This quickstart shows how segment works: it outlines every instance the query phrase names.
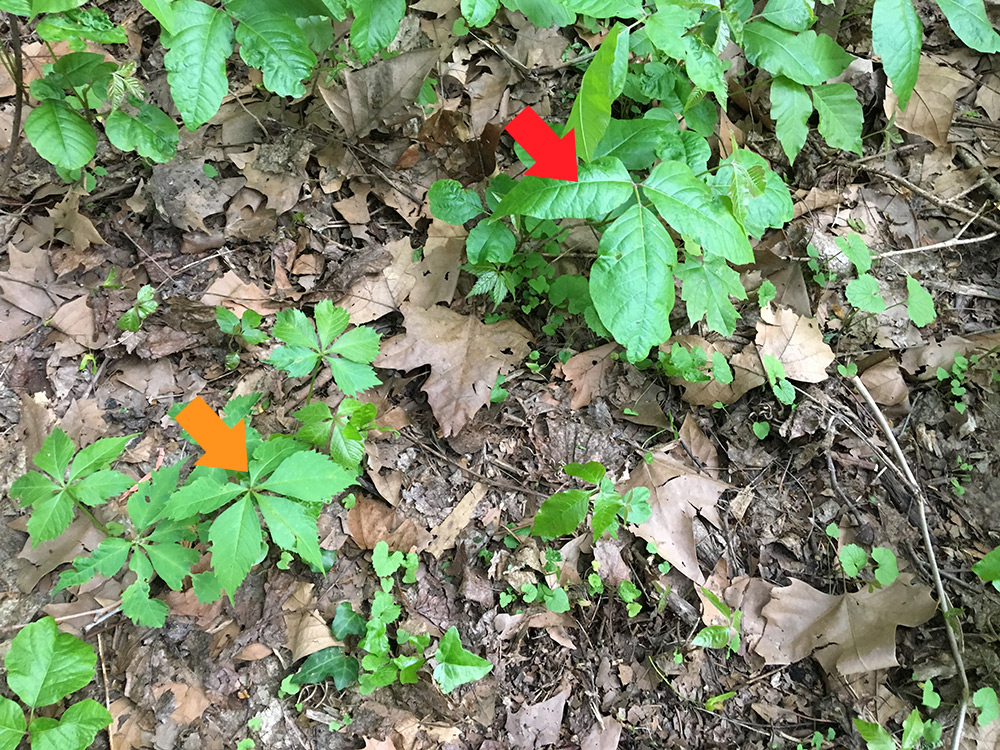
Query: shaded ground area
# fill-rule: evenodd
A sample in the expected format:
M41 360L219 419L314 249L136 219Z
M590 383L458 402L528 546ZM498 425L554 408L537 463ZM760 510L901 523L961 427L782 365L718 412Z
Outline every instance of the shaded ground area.
M166 411L199 395L218 408L233 396L262 391L270 404L252 417L261 433L293 430L311 386L262 364L268 347L240 350L216 326L214 306L263 314L331 299L383 335L379 388L368 394L386 431L372 436L356 506L330 505L321 519L322 547L338 554L327 576L261 563L230 603L199 604L192 591L160 592L172 612L163 630L136 628L117 611L124 581L103 579L50 596L58 570L101 538L82 520L56 542L32 549L16 502L3 501L0 639L45 612L98 648L100 667L92 695L113 711L114 748L227 748L245 736L270 749L315 748L758 748L807 746L818 731L830 747L861 747L853 717L894 726L922 701L919 683L931 679L944 700L933 714L948 730L960 692L932 595L915 499L883 459L892 453L870 410L835 366L855 362L925 489L936 552L953 605L964 610L966 668L974 685L996 684L1000 598L968 570L998 543L998 457L996 239L953 244L995 229L997 89L992 60L951 52L952 39L931 35L937 99L895 121L905 140L885 151L874 134L864 160L846 160L812 139L792 170L758 111L750 81L734 78L735 97L721 128L769 159L796 193L796 220L762 240L742 280L749 293L736 336L724 340L674 313L675 342L724 353L737 373L731 386L666 379L627 365L577 318L546 334L550 311L505 303L506 329L481 324L494 307L470 292L474 279L461 269L466 231L431 218L424 197L433 180L448 177L476 187L498 169L516 177L523 171L500 129L528 104L550 121L564 120L580 75L572 61L600 42L583 28L537 29L514 12L487 29L456 39L454 3L421 0L406 18L397 56L358 70L294 103L264 96L249 80L235 90L209 125L184 137L177 160L150 168L111 152L98 156L109 172L90 195L63 185L26 144L5 188L0 297L0 490L22 474L54 424L79 444L137 431L120 469L139 479L159 462L195 455ZM400 591L405 629L439 635L456 625L466 646L495 665L489 677L445 697L423 673L417 685L396 685L366 697L323 684L279 700L278 685L300 659L332 643L327 623L342 600L364 611L379 583L368 561L376 541L421 553L416 583ZM595 544L588 533L548 546L523 533L545 496L575 485L562 466L599 460L622 486L650 488L654 517ZM875 273L890 307L879 315L858 314L844 299L851 268L833 241L856 231L879 257ZM893 550L902 576L883 590L845 579L836 552L846 543ZM742 641L734 654L692 645L695 632L726 620L701 587L742 613ZM766 352L781 358L798 391L796 408L783 407L766 387L759 360ZM932 291L939 318L924 330L909 322L904 304L908 274ZM573 226L556 262L562 272L585 270L596 251L596 236ZM115 323L147 282L161 305L137 333L120 332ZM887 126L870 64L852 80L867 99L870 134ZM573 608L559 614L525 598L523 586L568 589ZM995 748L998 729L971 725L963 748ZM335 407L342 395L321 376L311 393ZM978 357L959 378L964 395L952 391L954 356ZM773 304L761 309L754 294L766 279L776 287ZM428 76L434 79L435 102L412 106ZM637 614L618 593L623 580L638 588ZM500 370L507 399L486 404ZM146 88L164 93L162 73L150 68ZM140 30L121 58L140 57ZM824 287L814 275L839 275Z

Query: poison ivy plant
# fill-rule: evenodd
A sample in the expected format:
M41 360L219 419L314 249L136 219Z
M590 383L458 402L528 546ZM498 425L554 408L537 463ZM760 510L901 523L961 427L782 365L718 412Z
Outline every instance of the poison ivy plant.
M58 718L51 716L54 706L91 683L95 676L96 655L89 645L71 635L59 632L55 620L47 617L23 627L13 639L4 660L7 686L28 709L28 717L16 701L0 696L0 750L15 750L26 738L32 750L83 750L93 743L97 734L111 723L112 717L108 710L95 700L87 698L72 702L64 708ZM38 709L44 709L46 716L35 716Z

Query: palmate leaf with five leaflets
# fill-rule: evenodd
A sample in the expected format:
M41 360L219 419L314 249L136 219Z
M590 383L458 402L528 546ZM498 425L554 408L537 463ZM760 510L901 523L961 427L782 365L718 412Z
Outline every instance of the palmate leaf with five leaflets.
M345 310L336 307L328 300L323 300L315 306L315 325L298 309L282 310L277 315L272 334L286 345L276 347L267 362L294 377L309 376L323 362L330 368L335 383L346 395L353 396L380 383L370 364L379 353L379 336L373 329L363 326L345 332L350 320Z
M629 208L605 230L599 243L598 258L591 271L590 294L601 321L619 343L626 347L628 359L635 361L644 358L651 348L667 340L671 334L669 316L674 304L673 268L676 264L676 247L657 215L645 207L635 204Z

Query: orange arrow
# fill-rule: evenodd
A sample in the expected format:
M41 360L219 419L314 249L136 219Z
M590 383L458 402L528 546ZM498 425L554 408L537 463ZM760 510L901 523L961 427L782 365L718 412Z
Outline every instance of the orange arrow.
M199 395L174 418L185 429L205 452L204 456L196 462L196 465L244 472L248 471L246 438L243 419L232 428L229 428Z

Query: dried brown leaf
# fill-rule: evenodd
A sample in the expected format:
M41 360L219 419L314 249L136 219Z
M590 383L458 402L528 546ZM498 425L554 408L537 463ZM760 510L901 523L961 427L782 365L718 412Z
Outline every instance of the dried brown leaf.
M561 367L565 377L570 383L573 393L570 405L572 409L580 409L590 404L594 398L606 396L610 391L608 376L615 366L611 354L619 347L614 342L594 349L574 355Z
M757 343L762 355L768 354L782 361L787 379L805 382L816 383L828 379L826 369L834 360L833 351L823 339L823 335L815 320L798 315L789 309L774 310L769 307L761 310L761 319L757 324Z
M918 78L905 111L899 111L897 98L888 85L884 102L885 113L889 117L895 116L895 123L901 130L924 137L938 147L946 146L954 111L955 102L962 92L974 84L965 78L962 73L948 66L936 64L929 56L921 55Z

